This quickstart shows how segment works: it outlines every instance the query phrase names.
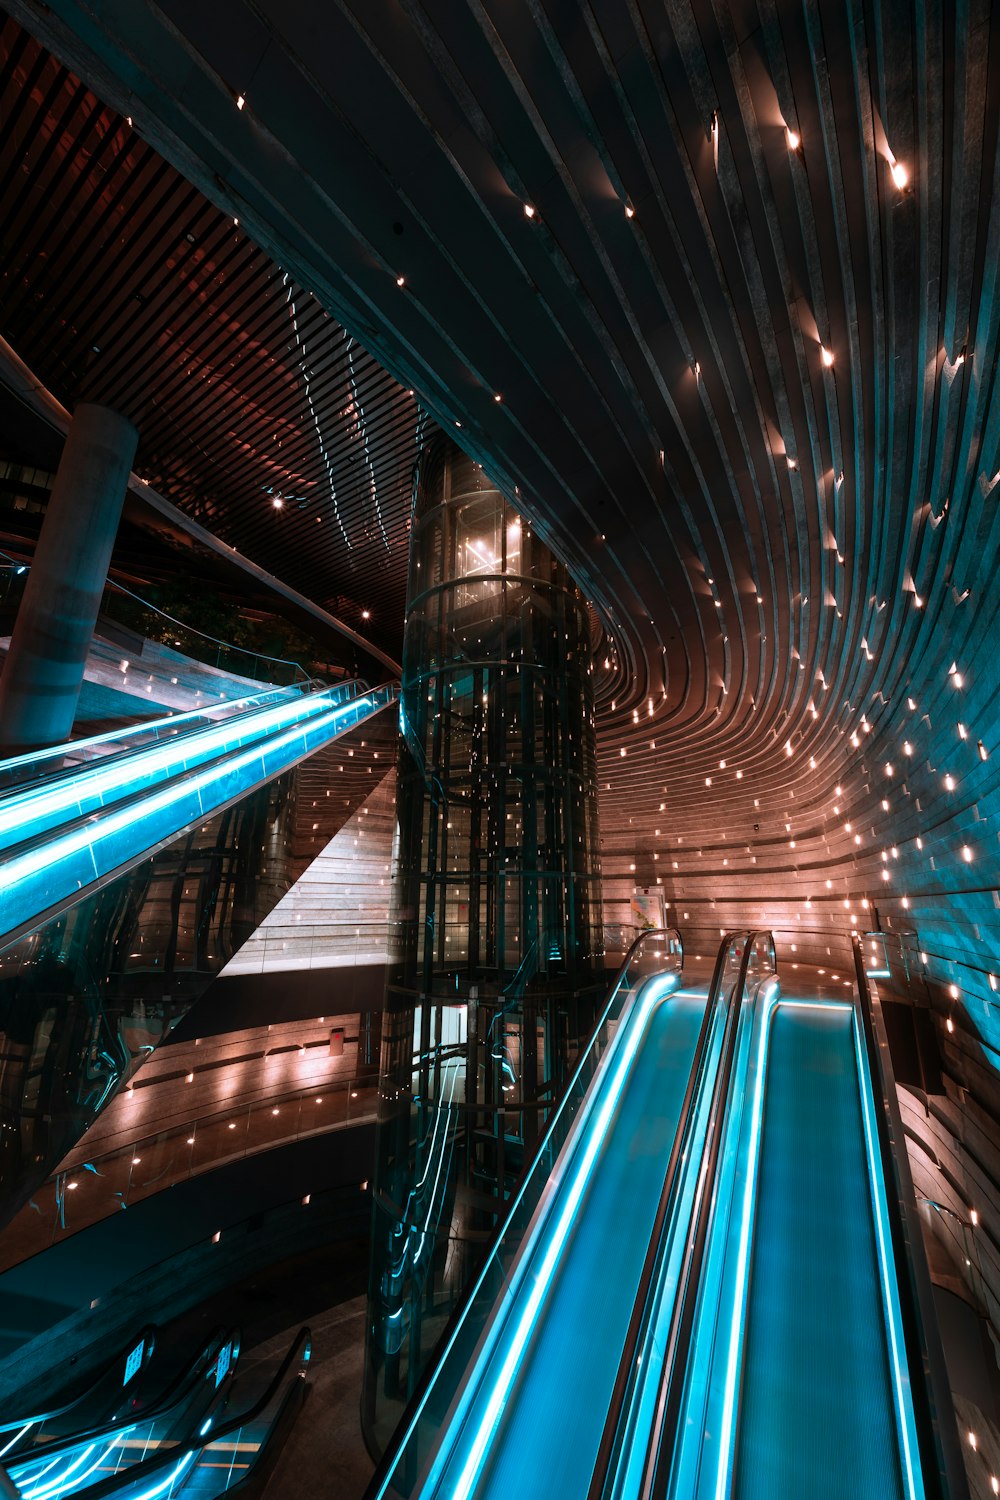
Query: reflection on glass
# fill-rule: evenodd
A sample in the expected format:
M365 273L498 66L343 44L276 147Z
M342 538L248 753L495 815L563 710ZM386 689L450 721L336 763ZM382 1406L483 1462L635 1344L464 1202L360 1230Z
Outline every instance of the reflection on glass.
M0 1223L6 1223L54 1168L111 1097L188 1009L290 885L287 857L294 773L287 773L176 840L161 851L0 953L0 1048L4 1061L0 1097Z
M381 1447L482 1254L567 1079L604 987L590 638L585 603L564 569L481 472L445 438L437 438L422 454L412 528L397 798L399 849L395 893L397 948L391 956L383 1037L380 1117L365 1416L370 1443Z

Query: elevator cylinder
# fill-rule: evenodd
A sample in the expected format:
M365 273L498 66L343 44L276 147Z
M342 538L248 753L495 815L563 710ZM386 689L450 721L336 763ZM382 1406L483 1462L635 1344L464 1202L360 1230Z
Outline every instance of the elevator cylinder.
M414 1384L440 1327L476 1269L570 1069L578 1040L592 1024L604 976L590 622L586 603L567 573L525 520L449 438L439 434L421 453L412 517L397 781L398 853L394 886L394 922L384 1019L365 1423L370 1446L380 1448Z

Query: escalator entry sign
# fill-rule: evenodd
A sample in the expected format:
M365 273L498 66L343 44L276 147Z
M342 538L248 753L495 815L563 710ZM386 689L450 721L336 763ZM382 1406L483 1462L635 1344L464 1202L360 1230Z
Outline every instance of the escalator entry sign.
M142 1339L130 1352L126 1358L123 1381L123 1387L127 1385L141 1367L146 1340Z
M228 1341L219 1352L216 1367L215 1387L218 1388L230 1368L232 1357L232 1341Z

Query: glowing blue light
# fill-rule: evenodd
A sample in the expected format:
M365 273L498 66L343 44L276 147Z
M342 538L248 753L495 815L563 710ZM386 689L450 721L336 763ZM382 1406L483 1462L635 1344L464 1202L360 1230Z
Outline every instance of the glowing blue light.
M130 1495L129 1500L151 1500L169 1490L175 1481L191 1463L195 1456L196 1450L190 1450L180 1461L166 1478L153 1486L135 1494Z
M145 720L128 730L117 729L43 749L0 760L0 773L28 765L34 766L43 761L67 756L98 745L123 741L126 736L140 737L167 728L175 729L179 725L198 719L210 720L209 716L217 711L217 706L191 710L157 719ZM292 692L298 695L299 689L271 689L266 692L228 700L218 706L230 709L287 696Z
M904 1372L901 1352L903 1336L896 1281L890 1270L887 1246L889 1235L886 1191L875 1148L874 1101L871 1091L871 1080L862 1049L860 1021L855 1013L854 1024L854 1040L871 1192L874 1211L885 1312L892 1360L897 1429L901 1442L910 1500L917 1500L925 1494L922 1480L915 1468L913 1458L917 1445L916 1430L908 1377Z
M570 1133L545 1184L541 1210L536 1212L509 1275L505 1277L505 1299L508 1309L518 1293L548 1223L566 1174L572 1171L575 1147L588 1136L589 1122L634 1019L643 990L629 997L613 1036L598 1064L598 1071L586 1091ZM398 1446L397 1461L405 1453L435 1388L437 1377L446 1366L464 1327L461 1319L452 1330L439 1359L436 1372L410 1416L407 1427ZM476 1378L463 1379L463 1393L448 1432L453 1435L460 1429L469 1405ZM492 1256L483 1265L469 1293L467 1307L474 1305L494 1264ZM553 1120L557 1119L572 1095L589 1053L579 1059ZM530 1173L522 1181L507 1206L508 1225L519 1210L531 1180ZM658 1000L666 997L679 983L678 972L657 976ZM494 1338L480 1352L477 1369L482 1372L491 1356L502 1318L498 1316L493 1322ZM617 985L608 996L599 1026L607 1023L620 990ZM383 1500L392 1484L395 1465L385 1474L376 1500ZM435 1458L435 1473L440 1474L450 1455L441 1446ZM401 1309L388 1316L389 1323L402 1317Z
M745 1296L749 1266L750 1244L763 1111L763 1093L773 1014L778 1005L794 1008L852 1011L853 1006L840 1002L817 1002L783 999L775 982L764 989L760 1026L749 1143L741 1214L735 1290L730 1324L716 1488L716 1500L723 1500L728 1493L732 1451L732 1442L737 1401L737 1385L742 1346Z
M537 1273L533 1276L531 1290L518 1316L503 1363L495 1379L469 1453L450 1495L450 1500L467 1500L478 1478L488 1446L510 1392L516 1374L578 1210L655 1004L676 987L676 977L669 974L659 986L654 980L643 991L642 1001L633 1012L625 1041L620 1045L613 1073L604 1091L596 1117L586 1134L584 1150L572 1168L566 1194Z
M326 694L319 694L266 709L235 721L225 721L198 732L142 749L112 764L81 769L55 785L30 786L0 803L0 833L8 845L39 831L61 815L79 816L100 805L109 794L113 800L128 794L156 778L190 768L209 758L257 739L287 725L329 710L332 702Z
M18 1442L21 1437L25 1435L34 1424L34 1421L29 1421L14 1435L0 1451L0 1459Z
M101 1450L89 1469L78 1472L98 1445L91 1444L70 1464L59 1472L56 1477L41 1485L37 1485L37 1475L34 1488L21 1490L22 1500L53 1500L68 1490L77 1488L83 1480L87 1478L99 1468L114 1445L114 1442Z
M349 714L354 723L381 704L376 695L367 695L333 707L326 700L323 711L243 750L194 773L159 785L136 801L61 833L55 833L0 865L0 892L5 894L3 931L11 931L116 869L137 858L247 790L271 778L330 738ZM125 766L118 767L118 775L127 775Z

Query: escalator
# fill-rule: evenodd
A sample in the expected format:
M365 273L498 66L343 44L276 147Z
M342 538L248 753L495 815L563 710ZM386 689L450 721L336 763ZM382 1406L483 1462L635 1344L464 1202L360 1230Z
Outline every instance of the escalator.
M128 1344L90 1378L85 1389L40 1412L23 1412L13 1417L5 1416L0 1425L0 1460L9 1465L31 1453L36 1453L49 1445L96 1427L108 1426L141 1408L148 1399L150 1385L155 1384L159 1371L157 1330L148 1325L129 1340Z
M396 696L395 684L369 689L353 681L333 687L278 689L226 704L210 716L200 711L145 723L124 735L104 735L0 762L0 946L6 945L85 893L94 891L201 819L212 816L388 706Z
M27 1455L22 1450L3 1459L8 1492L30 1500L97 1500L113 1495L121 1500L148 1500L180 1494L210 1499L247 1486L301 1397L310 1351L310 1330L302 1328L280 1360L265 1361L246 1373L239 1370L239 1335L220 1330L146 1409L120 1411L114 1421L39 1444Z
M770 935L749 933L725 939L707 994L661 975L632 992L544 1187L535 1190L529 1227L517 1231L513 1213L486 1268L449 1331L368 1492L368 1500L390 1497L648 1497L652 1500L860 1496L881 1500L967 1495L917 1235L905 1212L908 1180L888 1063L859 958L855 998L781 994Z

